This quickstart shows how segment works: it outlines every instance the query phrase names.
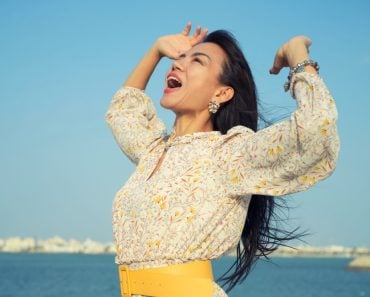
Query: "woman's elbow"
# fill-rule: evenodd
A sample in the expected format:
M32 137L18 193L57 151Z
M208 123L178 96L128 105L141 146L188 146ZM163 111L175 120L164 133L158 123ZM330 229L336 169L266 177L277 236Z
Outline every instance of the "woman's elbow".
M317 172L318 176L323 175L318 179L323 179L331 175L334 171L336 167L337 162L339 155L340 147L339 136L335 126L331 128L330 133L320 140L323 141L317 146L322 148L316 151L318 158L316 165L313 169L313 172Z
M336 126L334 126L331 134L328 138L326 144L326 151L328 163L331 165L331 170L330 174L333 172L336 166L339 155L340 149L340 141L338 132Z

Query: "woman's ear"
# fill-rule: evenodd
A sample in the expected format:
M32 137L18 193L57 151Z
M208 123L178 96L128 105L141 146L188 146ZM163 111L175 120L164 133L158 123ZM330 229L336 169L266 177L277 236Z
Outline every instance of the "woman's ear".
M213 98L219 103L224 103L232 99L234 95L234 90L232 87L228 86L221 86L220 89L219 87L215 93L215 95Z

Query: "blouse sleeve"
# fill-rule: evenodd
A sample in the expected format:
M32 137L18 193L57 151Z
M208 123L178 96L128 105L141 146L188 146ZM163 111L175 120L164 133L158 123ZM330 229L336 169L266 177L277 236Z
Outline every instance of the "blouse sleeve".
M297 110L291 114L290 118L286 120L268 127L257 132L243 126L237 126L229 130L219 147L218 154L221 168L226 168L223 172L223 179L229 194L238 196L252 194L279 196L304 190L319 181L329 176L334 170L339 150L339 139L336 128L337 110L333 99L321 78L317 74L299 73L293 76L290 91L298 106Z
M148 96L142 90L131 87L121 87L115 94L105 115L105 118L111 129L115 139L123 152L127 155L130 160L137 164L142 156L146 151L148 147L152 142L166 134L166 128L162 121L157 117L154 105Z

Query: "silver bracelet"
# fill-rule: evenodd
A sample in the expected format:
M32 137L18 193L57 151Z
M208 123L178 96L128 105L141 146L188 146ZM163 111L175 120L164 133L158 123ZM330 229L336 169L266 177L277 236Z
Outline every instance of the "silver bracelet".
M305 68L304 67L309 65L313 66L316 70L317 72L319 71L319 67L318 63L310 59L309 60L305 60L302 62L297 64L295 67L291 68L289 74L287 78L288 80L284 85L284 89L286 93L289 90L291 81L293 75L297 73L304 72L305 70Z

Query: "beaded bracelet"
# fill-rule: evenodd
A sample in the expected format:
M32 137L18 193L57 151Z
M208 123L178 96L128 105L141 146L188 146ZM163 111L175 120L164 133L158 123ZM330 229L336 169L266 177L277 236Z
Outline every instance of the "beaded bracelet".
M301 63L298 63L295 67L291 68L291 69L287 78L288 80L284 85L284 89L286 93L289 90L291 81L293 75L297 73L303 72L305 71L304 67L308 65L309 65L313 66L316 70L317 72L319 71L319 67L318 63L314 61L309 59L310 60L305 60Z

